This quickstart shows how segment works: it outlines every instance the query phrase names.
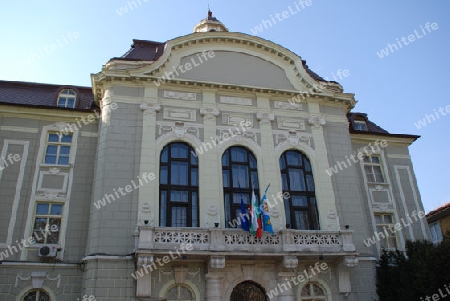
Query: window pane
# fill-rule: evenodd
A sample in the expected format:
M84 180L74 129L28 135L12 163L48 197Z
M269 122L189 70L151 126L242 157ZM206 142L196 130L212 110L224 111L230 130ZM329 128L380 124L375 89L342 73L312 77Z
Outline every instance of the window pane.
M384 222L390 224L394 223L393 222L392 216L390 215L384 215Z
M285 174L283 174L281 175L282 179L282 188L284 191L288 191L289 190L287 182L287 175Z
M61 142L66 143L71 143L72 141L72 135L62 135L61 140Z
M171 145L171 157L174 158L188 158L188 146L185 144L177 143L175 143Z
M69 108L73 108L74 106L75 99L71 98L69 98L67 102L67 107Z
M314 183L312 175L306 175L306 177L307 187L308 191L313 191L315 190Z
M191 153L191 164L194 165L198 165L198 159L196 154L194 150L192 150Z
M311 166L309 160L305 158L304 160L305 168L306 171L311 172L312 170L311 171Z
M256 160L253 155L250 154L249 156L250 160L250 168L257 168Z
M303 172L301 169L297 169L291 168L289 169L290 189L293 191L305 191L305 186Z
M224 196L225 200L225 213L226 227L230 227L231 226L227 223L231 221L230 210L230 196L229 194L225 194Z
M229 166L229 159L228 161L229 154L228 156L229 151L226 151L222 157L222 166Z
M167 193L166 191L161 191L161 208L160 220L160 226L165 227L166 225L166 205L167 197L166 199Z
M36 214L41 215L47 215L49 212L49 204L45 204L39 203L41 204L37 204L36 210Z
M161 162L163 163L167 163L168 161L168 149L170 148L166 147L165 147L162 152L161 155Z
M171 163L171 184L176 185L188 185L188 163L186 162L177 162L175 161Z
M47 146L46 155L56 155L57 153L57 146L51 145L49 145Z
M302 166L301 157L301 155L297 152L289 151L286 153L287 163L288 165L293 166Z
M373 163L380 163L379 158L378 156L371 156L372 162Z
M196 168L192 168L191 171L191 185L194 186L198 186L198 169Z
M66 155L70 154L70 146L61 146L60 149L60 155Z
M58 160L58 165L68 165L69 163L69 157L65 156L60 156Z
M233 147L231 150L231 160L234 162L246 162L246 150L243 148L237 147Z
M307 230L309 222L308 221L308 216L306 211L296 211L294 212L295 216L295 221L297 228L298 229L303 230Z
M233 183L233 187L238 187L239 183L242 188L249 188L250 186L248 179L248 168L247 166L237 165L232 165L232 173Z
M308 205L307 201L307 197L305 196L297 196L293 195L292 197L291 195L292 205L292 206L307 207Z
M382 220L380 215L375 215L375 218L376 224L382 224Z
M284 170L286 168L285 159L285 155L281 156L281 157L279 161L280 167L281 170Z
M161 166L160 179L160 184L168 184L168 166Z
M369 156L364 156L363 161L365 163L370 163L371 161Z
M192 227L198 227L198 213L197 215L198 210L197 193L198 192L192 192Z
M53 215L62 215L62 209L63 205L59 204L54 204L51 206L51 210L50 214Z
M177 191L173 190L169 193L171 194L171 202L188 202L188 192L186 191Z
M57 106L60 107L65 107L65 104L66 102L64 97L60 97L58 100L58 102Z
M284 204L286 215L286 224L289 225L291 224L291 219L290 206L290 202L286 201L285 200Z
M252 172L251 175L251 182L254 186L255 189L258 189L259 188L259 184L257 172Z
M229 174L230 174L229 170L224 170L222 171L223 179L223 186L225 187L229 187L230 183Z
M187 211L185 207L177 207L173 206L172 209L172 224L171 222L172 227L185 227L188 225L186 224L187 218Z

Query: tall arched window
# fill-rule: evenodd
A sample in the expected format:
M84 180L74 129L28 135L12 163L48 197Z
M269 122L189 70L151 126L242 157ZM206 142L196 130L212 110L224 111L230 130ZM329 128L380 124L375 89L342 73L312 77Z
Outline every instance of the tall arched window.
M33 290L29 292L24 296L23 301L50 301L50 297L45 291L41 290L37 289L39 290Z
M168 290L166 294L166 299L164 300L171 301L192 301L196 300L195 294L194 293L188 286L180 284L176 284L171 287Z
M192 147L184 143L176 142L165 146L161 153L160 164L160 226L165 227L199 227L199 222L198 213L199 209L198 168L198 160Z
M325 301L327 300L326 293L325 289L319 284L317 283L308 283L302 288L301 295L301 300L304 301Z
M283 193L289 193L290 197L284 201L286 216L286 225L292 229L307 230L315 230L319 229L318 217L314 183L312 171L309 159L302 152L292 150L284 152L279 161L281 173Z
M222 157L222 169L224 196L225 218L225 226L228 228L239 228L240 226L235 222L239 219L241 211L240 206L241 196L240 192L242 192L242 197L247 209L250 204L252 193L252 184L255 190L255 195L259 200L258 185L257 162L254 155L246 148L238 146L234 146L226 150Z

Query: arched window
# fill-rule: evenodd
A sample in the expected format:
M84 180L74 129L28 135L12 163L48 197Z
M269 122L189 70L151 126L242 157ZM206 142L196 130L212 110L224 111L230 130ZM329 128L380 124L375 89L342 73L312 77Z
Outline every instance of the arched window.
M325 289L319 284L317 283L308 283L302 288L301 295L301 300L304 301L325 301L327 300L326 293Z
M165 300L170 301L194 301L196 300L194 292L188 287L184 285L178 284L175 285L169 288L166 294Z
M176 142L165 146L161 153L160 164L160 226L165 227L199 227L198 208L199 204L198 181L198 160L192 147L184 143Z
M75 108L76 102L76 93L74 90L70 89L63 89L59 94L57 104L58 107L69 108Z
M225 226L228 228L237 228L241 227L235 221L239 219L241 211L240 207L241 197L240 190L242 193L242 197L247 209L250 204L252 193L252 185L255 190L255 194L259 201L258 186L257 162L254 155L246 148L238 146L234 146L226 150L222 157L222 169L224 196L225 218Z
M23 301L50 301L50 297L45 291L41 290L33 290L29 292L28 292L23 299Z
M319 229L318 217L315 193L315 189L312 171L309 159L305 155L298 151L292 150L284 152L279 161L281 173L283 193L289 193L290 197L284 201L286 216L286 226L293 229L306 230L315 230Z

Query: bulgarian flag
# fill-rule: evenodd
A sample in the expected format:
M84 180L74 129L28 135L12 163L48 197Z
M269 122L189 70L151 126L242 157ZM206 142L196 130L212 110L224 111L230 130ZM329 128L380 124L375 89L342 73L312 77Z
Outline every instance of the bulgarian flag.
M260 213L258 201L254 192L254 190L252 187L252 198L250 212L251 210L251 218L250 233L254 235L256 235L257 239L262 237L262 225L260 217Z

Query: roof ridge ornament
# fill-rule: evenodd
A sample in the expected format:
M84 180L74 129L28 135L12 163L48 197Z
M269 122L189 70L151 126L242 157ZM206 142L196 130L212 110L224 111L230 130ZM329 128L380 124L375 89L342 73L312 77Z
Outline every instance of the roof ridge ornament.
M227 32L229 31L222 22L221 22L216 18L213 15L212 11L208 8L208 13L206 18L200 21L200 23L195 26L194 29L194 33L197 32Z

